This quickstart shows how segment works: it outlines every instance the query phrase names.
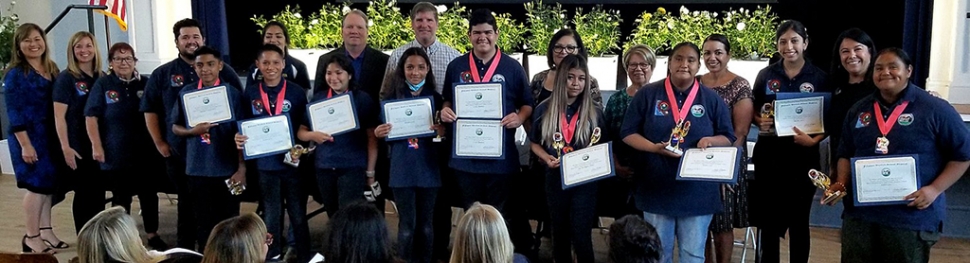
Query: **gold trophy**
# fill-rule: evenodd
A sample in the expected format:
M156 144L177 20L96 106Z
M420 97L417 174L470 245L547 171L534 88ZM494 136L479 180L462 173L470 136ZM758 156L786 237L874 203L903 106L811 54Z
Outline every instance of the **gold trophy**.
M593 145L598 142L601 138L601 130L599 127L595 127L592 132L591 138L588 146L586 147L589 147Z
M760 111L761 117L763 119L773 118L774 116L774 109L773 102L768 102L763 105ZM761 130L759 133L762 135L772 135L776 133L775 129L776 128L772 127L765 130Z
M225 180L226 185L232 195L240 195L246 190L246 186L243 184L239 182L233 182L231 178Z
M823 190L824 196L822 200L822 204L833 204L837 202L847 194L842 191L835 191L831 190L831 178L820 171L815 169L811 169L808 173L809 178L810 178L815 186Z
M673 129L668 141L668 144L665 149L678 155L682 155L683 151L680 146L680 145L684 140L689 131L691 125L690 121L681 120Z
M441 123L440 111L436 111L434 118L434 125L440 125ZM433 142L442 142L444 138L444 137L439 134L437 134L437 135L434 139L433 137Z
M306 148L299 144L297 144L291 148L288 154L284 155L284 163L288 164L295 167L298 167L300 163L300 158L303 154L307 154L315 149L315 145L311 144L310 148Z
M557 132L553 134L553 142L552 147L556 150L557 154L557 158L561 158L562 154L562 150L565 146L564 140L563 138L563 134L559 132Z

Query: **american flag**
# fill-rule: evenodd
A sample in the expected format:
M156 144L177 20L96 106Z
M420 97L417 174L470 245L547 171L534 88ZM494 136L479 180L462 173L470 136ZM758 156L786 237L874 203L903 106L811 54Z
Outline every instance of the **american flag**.
M89 3L91 5L104 5L108 8L104 10L95 10L98 12L115 19L118 23L121 30L125 31L127 30L126 15L126 11L127 7L124 0L90 0Z

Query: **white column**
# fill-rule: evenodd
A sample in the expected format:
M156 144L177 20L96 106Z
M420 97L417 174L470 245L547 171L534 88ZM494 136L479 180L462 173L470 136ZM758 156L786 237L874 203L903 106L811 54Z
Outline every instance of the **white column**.
M177 57L178 53L172 28L176 21L186 18L191 18L191 0L141 0L137 1L128 1L130 7L129 12L129 28L128 32L131 44L136 52L136 56L140 59L136 67L141 74L149 74L157 67Z
M928 90L936 91L953 104L970 104L970 56L970 39L966 36L970 35L970 20L966 16L969 11L967 1L934 1L933 20L933 32L931 41L930 62L929 74L926 85Z

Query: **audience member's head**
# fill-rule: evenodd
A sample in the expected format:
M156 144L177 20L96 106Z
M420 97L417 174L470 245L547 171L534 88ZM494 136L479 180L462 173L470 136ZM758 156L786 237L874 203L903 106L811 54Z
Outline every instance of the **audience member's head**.
M129 262L142 263L151 262L158 262L165 259L165 256L157 257L150 256L143 244L133 218L125 212L124 208L116 206L99 213L86 223L78 234L78 246L77 250L79 263Z
M328 263L385 263L394 261L392 254L393 249L384 217L373 205L364 201L359 201L341 208L329 222L328 231L323 250Z
M234 217L224 220L215 226L210 234L203 253L203 263L255 263L264 262L268 251L268 246L273 242L273 238L267 233L267 229L265 224L261 218L253 213L249 213Z
M654 227L643 219L635 215L627 215L614 222L609 229L609 258L614 263L653 263L660 262L662 255L662 244Z
M514 258L513 246L503 216L493 206L476 203L463 215L459 222L455 234L452 253L450 263L512 263Z

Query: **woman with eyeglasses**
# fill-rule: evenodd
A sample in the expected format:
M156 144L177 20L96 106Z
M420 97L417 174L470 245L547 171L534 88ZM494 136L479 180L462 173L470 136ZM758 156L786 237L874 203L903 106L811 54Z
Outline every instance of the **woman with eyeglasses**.
M572 29L561 29L552 37L548 45L546 56L549 69L536 73L533 77L530 85L535 103L534 107L551 96L555 82L556 77L557 67L565 56L572 54L577 55L586 60L588 56L586 49L579 34ZM594 103L598 108L602 108L602 99L596 78L590 77L591 84L590 89Z
M157 234L158 224L158 199L156 189L149 179L160 178L155 172L161 171L162 157L158 152L152 150L153 142L144 123L144 115L138 110L147 80L141 77L135 69L137 60L133 48L123 41L112 45L107 52L110 63L109 74L99 79L91 90L85 109L87 131L92 147L92 158L100 163L101 168L110 182L109 186L112 192L112 205L124 207L130 214L131 209L132 195L138 195L145 229L151 247L157 250L164 250L168 247Z

